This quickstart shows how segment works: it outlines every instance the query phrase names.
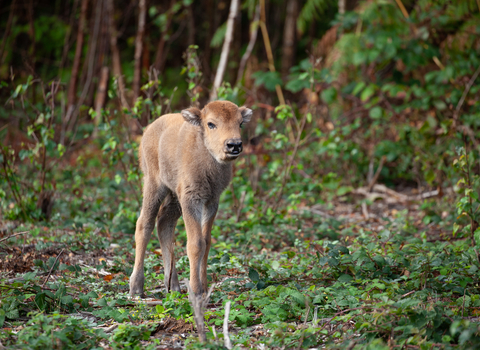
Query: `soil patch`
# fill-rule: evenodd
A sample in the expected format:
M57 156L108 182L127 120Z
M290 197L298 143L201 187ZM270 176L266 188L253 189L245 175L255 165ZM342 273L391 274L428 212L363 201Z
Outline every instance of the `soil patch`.
M169 317L164 319L156 328L152 335L165 334L173 334L192 333L194 330L192 324L188 324L183 320L178 320Z

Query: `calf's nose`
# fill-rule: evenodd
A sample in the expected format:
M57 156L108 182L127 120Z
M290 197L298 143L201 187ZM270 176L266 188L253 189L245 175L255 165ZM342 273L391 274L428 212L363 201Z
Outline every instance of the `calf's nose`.
M242 142L240 139L230 139L225 141L225 151L228 153L237 154L241 153L243 149Z

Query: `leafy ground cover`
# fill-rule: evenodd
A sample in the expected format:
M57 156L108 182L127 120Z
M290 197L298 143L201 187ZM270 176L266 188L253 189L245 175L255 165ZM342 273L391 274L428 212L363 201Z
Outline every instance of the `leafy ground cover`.
M146 288L150 298L143 302L128 299L128 280L133 264L133 240L131 235L87 226L67 229L54 225L4 223L1 236L1 343L8 348L188 348L223 347L224 304L230 299L232 306L229 315L229 334L235 348L364 348L476 348L480 342L477 323L480 305L477 253L468 240L453 236L445 212L434 213L448 202L448 198L434 202L388 203L380 200L371 205L368 220L360 211L361 198L353 196L345 204L335 199L335 209L325 206L305 207L284 215L262 215L248 210L241 221L229 210L221 210L214 233L214 242L209 261L209 277L215 286L205 316L208 328L206 345L198 343L191 306L185 293L165 293L159 246L155 239L149 245L146 263ZM189 269L185 251L185 236L180 224L177 247L177 267L182 279L188 278ZM93 212L83 214L88 218Z

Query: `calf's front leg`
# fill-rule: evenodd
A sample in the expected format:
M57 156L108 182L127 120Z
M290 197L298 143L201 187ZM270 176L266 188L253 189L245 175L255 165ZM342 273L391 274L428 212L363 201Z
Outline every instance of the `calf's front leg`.
M182 210L187 236L187 254L189 259L190 271L190 287L197 297L206 292L202 278L202 263L205 255L208 255L207 246L207 242L202 231L202 214L203 204L194 201L182 200Z
M144 261L146 248L149 241L153 230L155 226L155 222L161 203L167 194L166 189L161 186L156 186L154 182L149 181L146 178L144 182L143 200L141 212L136 224L135 239L136 248L135 251L135 259L134 268L129 280L130 290L130 295L133 296L138 295L144 298Z

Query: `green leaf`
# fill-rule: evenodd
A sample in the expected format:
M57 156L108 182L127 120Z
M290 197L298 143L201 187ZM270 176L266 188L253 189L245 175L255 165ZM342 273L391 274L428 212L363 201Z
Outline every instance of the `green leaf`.
M212 38L210 45L211 47L216 48L220 47L223 43L226 32L227 25L227 21L220 26L218 28L215 32Z
M375 92L375 86L372 84L370 84L364 89L360 96L360 97L362 101L363 102L367 101Z
M264 71L259 71L251 75L255 80L255 86L259 86L264 85L266 89L272 92L275 91L277 85L281 86L283 81L282 80L279 72L273 72L269 71L263 72Z
M373 119L380 119L382 117L383 111L381 107L377 106L374 106L369 112L369 116Z
M25 273L23 277L25 281L30 281L34 279L35 278L37 273L35 272L28 272L26 273Z
M14 309L5 312L5 317L13 320L19 318L19 311L18 309Z
M346 283L351 281L352 279L353 281L353 277L347 274L342 274L338 279L339 282L344 282Z
M330 4L330 0L307 0L303 6L297 18L297 29L300 33L304 33L308 26L313 20L318 19L326 12Z
M165 310L163 305L156 305L156 310L157 314L163 314Z
M326 89L321 92L321 97L324 102L328 104L334 102L337 96L337 90L333 87L331 87Z
M249 270L249 274L248 274L250 279L254 282L258 282L260 280L258 272L254 269L250 267Z
M352 93L354 95L356 95L365 88L366 85L365 82L361 81L362 82L357 83Z

